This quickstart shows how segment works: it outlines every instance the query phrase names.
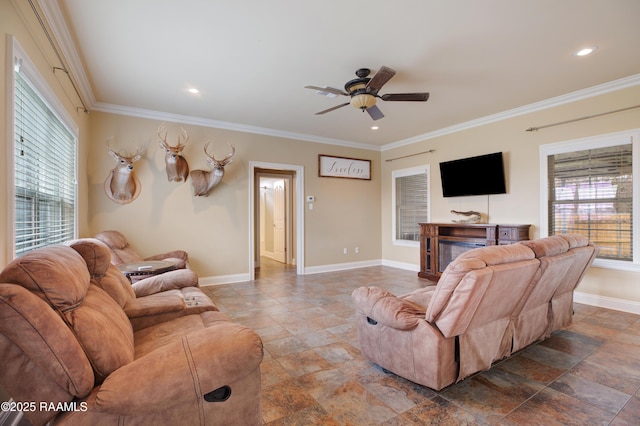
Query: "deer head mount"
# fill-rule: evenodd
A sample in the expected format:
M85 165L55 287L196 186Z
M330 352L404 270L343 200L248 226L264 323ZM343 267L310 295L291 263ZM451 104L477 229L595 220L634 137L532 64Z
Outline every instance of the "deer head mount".
M160 139L159 144L161 148L165 150L165 165L167 177L169 182L185 182L189 174L189 167L187 161L181 154L189 139L189 135L187 131L181 127L177 140L177 145L173 146L167 142L168 131L167 131L164 122L158 129L157 134Z
M210 154L207 150L209 143L207 143L204 148L204 152L207 158L207 161L212 169L208 171L200 170L193 170L190 174L193 193L196 196L207 196L212 189L220 183L225 172L224 167L232 162L232 158L235 153L235 147L230 145L231 151L228 156L221 160L215 159L213 154Z
M129 154L122 151L114 151L107 141L108 152L117 162L116 166L111 170L104 183L104 190L107 196L113 201L120 204L127 204L133 201L139 196L141 189L141 184L133 169L133 163L139 160L144 149L144 146L139 146L134 154Z

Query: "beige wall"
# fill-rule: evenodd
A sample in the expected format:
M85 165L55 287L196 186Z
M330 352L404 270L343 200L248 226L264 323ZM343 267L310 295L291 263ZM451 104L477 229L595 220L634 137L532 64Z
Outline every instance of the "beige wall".
M2 66L0 66L0 100L0 128L2 133L0 137L0 151L2 155L2 173L0 173L0 223L4 224L0 229L0 266L4 267L12 259L12 250L8 243L11 233L10 225L8 221L8 195L9 177L7 172L13 143L13 124L8 121L8 102L11 102L7 86L11 77L7 72L13 61L7 58L8 35L12 35L25 51L56 95L78 127L80 140L78 150L79 165L78 170L78 205L79 233L88 232L88 212L86 168L86 146L82 142L88 139L89 115L77 110L81 104L64 74L51 72L54 66L60 66L34 15L27 2L20 2L17 9L11 0L0 0L0 59Z
M251 213L249 203L250 162L286 164L304 167L304 195L316 196L313 210L304 211L305 267L380 260L380 191L379 152L189 125L183 125L190 135L190 141L184 153L191 169L208 169L202 149L207 141L212 141L209 150L222 158L229 150L227 143L234 145L236 152L232 163L227 167L221 184L206 197L192 197L191 183L168 183L165 172L163 151L158 147L156 131L161 121L96 112L91 114L91 127L88 177L89 181L90 231L95 233L105 229L117 229L125 233L137 250L145 255L181 247L189 252L193 268L203 277L215 277L249 273L250 252L249 235ZM103 190L103 183L115 161L108 155L105 140L113 136L112 145L133 152L138 144L147 143L144 158L134 165L142 186L141 196L130 204L119 205L107 198ZM318 177L318 153L372 160L372 181ZM354 246L360 247L360 253L354 253ZM343 254L343 247L348 247L348 255Z
M540 237L540 202L539 149L540 145L636 128L640 128L640 109L636 109L532 132L524 132L527 128L549 124L637 105L640 94L639 86L496 122L447 135L433 138L407 146L387 150L382 153L382 258L386 261L419 265L419 249L394 246L391 240L391 174L393 170L428 164L431 170L431 222L450 222L452 218L451 210L476 210L486 214L489 209L489 221L493 223L523 223L532 225L531 238ZM448 198L443 198L439 173L439 162L470 156L485 154L498 151L504 151L508 193L501 195ZM627 272L593 267L577 290L593 295L640 302L640 272ZM424 151L431 149L435 152L389 162L386 160ZM470 179L482 177L469 176Z

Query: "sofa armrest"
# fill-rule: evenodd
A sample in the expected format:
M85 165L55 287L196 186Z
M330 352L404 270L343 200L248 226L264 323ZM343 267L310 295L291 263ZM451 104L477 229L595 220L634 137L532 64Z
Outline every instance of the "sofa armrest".
M178 269L139 280L132 284L132 287L137 297L141 297L146 296L164 291L178 289L186 287L199 287L197 274L189 269Z
M420 321L425 319L426 308L416 303L409 300L399 298L389 292L376 287L361 287L353 291L352 296L352 300L356 308L369 318L388 327L404 330L410 330L416 327Z
M120 368L107 377L97 391L91 394L87 401L89 408L117 415L136 415L158 412L194 399L204 401L205 395L226 385L231 387L231 398L234 391L233 384L259 367L263 357L263 351L261 339L255 332L243 326L222 320L206 328L186 334L180 338Z

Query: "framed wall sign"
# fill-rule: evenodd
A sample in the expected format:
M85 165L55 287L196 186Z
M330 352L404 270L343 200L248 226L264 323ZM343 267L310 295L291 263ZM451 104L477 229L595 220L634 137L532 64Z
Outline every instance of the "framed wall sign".
M326 155L319 155L319 177L325 177L348 178L354 179L371 180L371 160L366 160L350 158L330 156Z

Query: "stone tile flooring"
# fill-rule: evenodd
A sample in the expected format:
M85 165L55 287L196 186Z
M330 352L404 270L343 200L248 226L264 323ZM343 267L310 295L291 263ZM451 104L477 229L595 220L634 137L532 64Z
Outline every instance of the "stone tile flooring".
M263 422L267 425L461 425L640 425L640 316L622 312L576 304L573 324L553 334L550 339L528 347L512 357L497 363L491 369L437 392L384 371L361 356L354 324L350 293L359 286L379 286L399 295L428 284L413 272L386 267L373 267L341 272L296 276L295 269L263 258L262 266L254 282L204 287L220 309L238 322L255 330L263 339L265 355L262 365L262 404Z

